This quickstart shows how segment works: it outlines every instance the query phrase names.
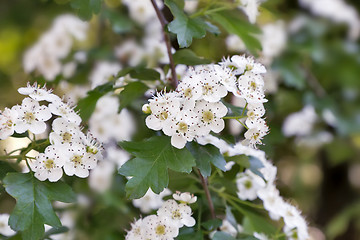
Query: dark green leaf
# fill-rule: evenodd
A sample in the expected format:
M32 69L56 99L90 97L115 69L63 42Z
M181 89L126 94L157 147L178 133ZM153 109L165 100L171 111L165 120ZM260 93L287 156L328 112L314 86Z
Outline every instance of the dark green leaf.
M238 35L243 41L247 48L251 53L256 54L257 50L261 50L261 45L258 39L253 35L262 33L256 26L252 25L245 21L239 16L238 12L226 11L222 11L224 12L219 12L211 14L212 19L219 23L222 27L230 33Z
M70 4L73 9L77 10L77 14L80 15L78 16L84 20L90 20L93 14L97 14L100 13L102 0L72 0Z
M52 228L49 230L45 232L44 238L46 238L52 235L54 235L64 233L69 231L69 228L64 226L57 228Z
M191 239L192 240L203 240L204 238L203 233L201 231L197 231L195 232L184 234L179 235L176 239L179 240L187 240Z
M148 88L146 85L140 82L133 82L128 84L127 84L121 92L120 91L119 97L120 101L119 112L124 108L125 108L129 105L135 100L140 97L144 95L144 93Z
M15 134L11 135L11 137L20 138L28 137L28 131L25 132L20 134L15 132L13 133Z
M225 158L229 163L229 161L233 161L240 165L241 166L245 168L249 168L250 166L249 158L245 155L234 155L236 156L226 157Z
M219 35L221 32L218 27L207 21L205 21L206 26L206 30L209 32L214 34L215 35Z
M140 142L124 142L118 143L121 147L130 153L135 156L135 158L127 162L119 169L119 173L125 176L131 176L132 178L127 182L126 187L127 197L132 198L140 198L145 194L149 187L156 193L160 193L164 188L168 186L169 179L168 172L168 168L180 172L190 173L195 164L195 160L187 149L178 149L171 146L170 139L169 137L161 136L157 136Z
M8 172L14 172L16 171L13 166L9 162L1 161L0 162L0 180L1 180L5 177Z
M157 71L153 69L147 68L135 68L131 71L130 72L130 76L133 78L141 80L159 80L160 78L160 73Z
M218 232L215 233L212 239L213 240L235 240L237 239L233 237L227 233L218 231Z
M54 183L42 182L33 177L31 173L24 174L22 173L8 173L3 182L8 194L15 198L17 201L16 205L10 217L9 222L10 225L14 230L23 232L23 239L36 240L41 238L44 233L44 223L56 227L61 227L61 223L54 211L51 204L51 200L57 200L65 202L72 202L76 200L76 196L68 185L61 181Z
M174 55L173 56L175 64L195 65L208 64L212 62L210 60L198 57L192 50L188 49L182 49L177 51L176 51Z
M87 121L88 120L95 109L97 101L104 95L112 90L114 82L110 80L110 82L103 84L88 92L86 97L80 100L77 105L76 110L80 112L79 113L83 121Z
M172 22L169 23L168 28L169 31L177 35L177 39L180 47L182 48L190 46L193 38L203 38L206 34L206 29L210 27L200 18L189 18L179 7L173 0L165 0L165 4L168 6L175 18Z
M219 227L221 226L222 222L222 220L220 219L213 219L206 221L201 224L206 230L211 231L215 230Z
M226 171L225 164L226 166L226 162L223 156L220 152L218 148L210 144L204 145L204 146L199 144L195 142L191 142L186 145L186 146L194 157L196 162L196 165L199 169L201 173L204 177L207 177L211 175L211 167L210 163L217 167L223 171Z
M223 101L221 102L227 107L229 111L228 112L227 117L230 116L241 116L243 113L243 108L236 106L233 105L227 102ZM245 108L244 116L245 114L246 116L247 111Z

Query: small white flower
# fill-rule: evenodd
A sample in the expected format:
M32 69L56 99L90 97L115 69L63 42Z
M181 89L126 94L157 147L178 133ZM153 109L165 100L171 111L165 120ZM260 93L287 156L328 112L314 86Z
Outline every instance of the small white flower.
M35 134L39 134L43 133L46 129L46 125L44 121L46 121L52 117L51 113L48 107L44 106L45 105L40 106L38 102L30 98L25 98L22 102L22 106L16 105L12 109L17 111L18 117L14 128L17 133L22 133L28 130Z
M65 174L70 176L75 175L79 177L84 178L88 176L89 174L89 170L94 168L97 164L97 160L95 156L92 154L86 152L86 146L84 145L77 144L72 146L72 148L65 149L67 150L63 152L63 153L66 158L66 163L65 161L64 168Z
M299 136L304 136L309 135L312 131L313 127L317 120L317 115L313 106L309 105L306 105L301 111L293 113L289 115L288 115L283 124L282 130L285 136L289 137L294 135Z
M138 208L140 208L141 213L149 213L150 211L159 209L162 206L164 202L163 197L167 196L171 194L171 192L169 189L165 188L161 193L157 194L152 191L150 187L145 195L141 198L132 200L133 205Z
M244 173L239 173L237 176L236 183L238 190L237 195L238 193L238 197L242 200L255 200L257 197L257 191L260 189L265 187L265 183L263 179L259 176L255 174L251 171L247 169Z
M169 218L176 226L180 228L184 226L191 227L195 225L195 219L191 217L192 211L190 207L186 204L182 203L178 204L175 200L171 199L166 201L163 205L157 212L158 216L163 216Z
M0 138L1 140L5 139L10 136L13 135L14 131L14 126L18 116L18 112L15 110L7 108L3 111L4 112L0 111Z
M248 17L250 22L253 24L256 22L256 18L259 13L258 10L258 8L262 0L241 0L241 5L238 7L243 10Z
M243 141L244 145L248 145L253 148L256 148L257 143L258 144L262 144L262 140L265 135L267 135L269 129L265 122L265 120L261 119L257 119L257 121L253 123L253 125L245 132L244 137L245 135L245 140Z
M9 218L10 217L9 214L3 213L4 214L0 214L0 234L6 236L11 236L15 234L16 232L12 230L8 224Z
M197 197L192 194L191 194L188 192L186 192L182 193L178 191L172 195L174 199L180 202L181 203L191 204L196 202L197 201Z
M127 232L127 234L125 238L127 240L144 240L146 236L145 233L145 226L143 222L143 219L139 219L133 223L131 223L131 230Z
M208 130L203 134L197 134L200 135L204 135L208 134L210 130L216 133L217 133L221 132L224 128L225 127L225 123L223 119L221 118L223 117L227 114L228 110L226 106L222 103L220 102L216 102L212 103L202 100L196 102L196 105L194 110L197 114L199 119L201 122L200 124L204 126L204 128Z
M271 184L262 189L258 190L257 194L259 198L263 201L264 208L269 212L270 217L274 220L278 220L280 219L280 215L279 214L281 211L284 205L284 201L280 195L279 196L279 192L274 185Z
M100 161L99 163L90 173L89 180L88 178L90 188L99 193L103 193L108 190L111 186L111 185L113 178L113 173L115 169L115 165L113 162L109 161Z
M62 117L65 119L78 125L81 123L81 119L79 115L74 111L74 107L71 107L67 104L61 101L56 101L49 104L49 108L54 115L57 115Z
M179 229L174 223L173 225L173 221L169 221L169 218L162 216L151 215L146 217L145 217L142 222L144 229L145 236L147 240L171 240L178 236L179 230Z
M80 127L75 123L69 121L64 118L61 117L54 120L52 124L52 128L54 132L50 133L49 137L51 144L56 145L61 145L70 149L73 144L81 142L85 137L85 136L81 131Z
M247 72L239 77L238 82L239 96L245 99L248 103L253 104L257 104L262 103L267 101L265 98L264 91L263 86L264 88L264 82L262 76L258 74L255 74L251 72L247 71Z
M23 95L28 95L28 96L36 101L44 101L52 102L60 99L57 95L53 94L52 95L52 90L47 90L45 85L42 87L36 83L35 83L31 86L29 82L27 85L27 87L22 87L18 89L18 92Z
M52 182L56 182L57 181L62 177L63 173L62 166L64 165L65 161L65 160L60 149L54 146L49 146L45 149L45 153L41 153L36 157L36 161L32 164L31 168L35 173L35 177L41 181L45 181L47 179Z

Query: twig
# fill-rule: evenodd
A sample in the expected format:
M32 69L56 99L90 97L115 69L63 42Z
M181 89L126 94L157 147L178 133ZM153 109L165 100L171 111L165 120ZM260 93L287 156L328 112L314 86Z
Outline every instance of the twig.
M171 71L172 75L172 79L171 84L172 84L174 88L176 88L178 84L177 75L176 76L175 66L173 58L171 51L171 44L170 39L168 35L165 31L165 29L167 22L164 16L158 7L155 0L151 0L151 2L154 8L158 18L161 24L162 28L163 35L165 43L167 48L167 52L169 57Z
M215 213L214 207L211 197L207 182L207 179L203 177L199 169L197 169L198 171L199 176L201 181L201 183L205 191L206 196L209 206L212 219L214 219L216 218Z

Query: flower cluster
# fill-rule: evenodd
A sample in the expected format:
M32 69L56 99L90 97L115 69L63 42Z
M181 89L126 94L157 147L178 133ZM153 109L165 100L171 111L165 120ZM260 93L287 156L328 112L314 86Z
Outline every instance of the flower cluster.
M72 47L74 38L79 41L83 41L86 37L86 33L88 28L88 23L83 21L76 17L71 15L62 15L55 20L51 29L41 36L40 40L26 52L23 59L24 71L29 73L36 70L43 75L45 79L51 81L55 79L55 77L63 71L68 72L68 68L72 65L64 65L64 70L61 62L70 52Z
M268 128L263 118L260 118L266 113L262 103L267 101L264 97L264 82L261 74L267 72L264 66L255 62L253 58L242 56L234 56L230 59L225 59L218 64L202 65L191 69L185 74L174 92L161 92L149 100L149 104L144 107L145 112L151 113L146 119L146 124L150 129L157 130L162 130L166 135L171 136L171 144L178 148L183 148L187 142L192 140L197 137L209 135L210 131L217 133L221 132L225 126L223 118L229 111L221 101L230 91L236 96L246 100L248 109L246 123L248 130L245 134L245 143L253 147L261 143L262 138L267 134Z
M282 218L285 224L283 231L289 239L305 240L309 237L306 220L301 216L301 212L294 206L287 202L281 197L279 192L276 187L275 182L277 172L277 168L272 163L266 159L265 152L248 147L238 143L233 146L228 145L226 142L213 136L206 136L208 137L199 138L198 142L205 145L209 143L218 147L221 152L225 153L229 156L244 155L255 158L260 161L262 167L258 168L259 173L255 173L248 169L241 173L238 173L236 181L238 191L237 193L239 198L243 200L253 200L260 198L263 202L264 208L269 212L269 216L274 220L279 220Z
M53 182L58 180L63 176L63 171L70 176L75 175L83 178L89 176L89 170L94 168L101 157L101 146L89 132L86 136L82 131L80 125L81 119L71 106L61 100L62 99L44 87L41 87L36 84L30 85L18 89L19 93L30 96L23 99L22 104L14 106L10 109L6 108L4 112L0 114L1 130L0 139L4 139L10 136L15 132L20 134L28 131L34 134L41 134L45 132L47 127L45 122L54 116L59 116L52 123L52 131L49 135L50 145L45 149L44 153L40 153L30 165L32 169L35 173L35 177L42 181L48 179ZM39 101L48 101L48 106L40 105Z
M126 236L126 240L136 240L140 239L155 240L169 240L173 239L178 236L179 232L179 228L184 226L191 227L195 225L195 220L192 216L192 210L188 204L196 202L197 198L189 193L182 193L178 192L172 195L174 199L170 199L165 202L157 212L157 215L150 215L131 224L132 229L128 232Z

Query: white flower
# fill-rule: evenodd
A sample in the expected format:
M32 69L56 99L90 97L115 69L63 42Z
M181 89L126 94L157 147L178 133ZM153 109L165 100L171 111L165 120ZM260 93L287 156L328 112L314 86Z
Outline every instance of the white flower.
M247 170L243 173L239 173L237 176L236 183L238 190L237 195L238 193L238 197L242 200L255 200L257 197L257 191L260 189L265 187L265 183L263 179L259 176L255 174L251 171Z
M1 140L5 139L10 136L13 135L14 131L14 126L18 116L18 112L17 111L13 109L5 108L4 112L0 111L0 138Z
M246 50L246 46L239 36L234 34L230 34L226 39L226 45L228 50L234 52L244 52Z
M131 223L131 230L127 232L127 234L125 238L127 240L144 240L146 236L145 233L145 229L146 231L143 221L143 219L139 219L133 223Z
M77 124L63 118L58 118L53 121L52 126L53 132L50 133L49 137L51 144L56 145L61 145L65 147L71 148L73 144L81 142L85 137L85 136L81 131L80 127Z
M115 168L114 163L110 161L100 161L96 167L90 173L89 180L88 178L90 188L99 193L103 193L108 190L111 186L112 181L113 177L113 173Z
M41 153L36 157L36 161L32 164L31 168L35 173L35 177L41 181L45 181L47 179L52 182L56 182L57 181L62 177L63 173L62 166L64 165L65 161L65 160L62 153L60 149L55 146L49 146L45 149L45 153Z
M144 25L153 18L157 17L156 16L156 13L150 1L136 0L124 0L123 3L128 7L131 18L135 20L138 23ZM161 1L156 1L157 5L161 9L163 5Z
M317 120L317 115L313 106L310 105L306 105L301 111L293 113L289 115L288 115L283 124L282 130L285 136L287 136L287 137L296 135L297 136L304 136L309 135L312 131L314 125Z
M91 83L91 88L93 89L98 86L106 83L109 82L109 81L111 77L116 75L121 69L121 65L117 63L113 63L104 61L97 63L90 76L89 79Z
M248 145L253 148L256 148L257 143L258 144L262 144L262 140L265 135L267 135L268 131L269 130L267 125L266 124L265 120L261 119L256 119L256 121L251 123L250 127L244 135L245 136L245 140L243 141L244 145Z
M262 103L254 103L252 104L248 104L247 110L247 118L245 124L249 127L253 126L255 122L265 114L265 109Z
M244 98L248 103L262 103L267 101L265 98L264 91L263 86L264 88L264 82L262 76L258 74L255 74L249 71L247 71L247 72L239 77L238 82L239 96Z
M36 83L35 83L31 86L29 82L27 85L27 87L22 87L18 89L18 92L23 95L28 95L28 96L36 101L41 101L46 100L44 101L52 102L60 99L59 98L57 95L50 93L53 91L51 90L47 90L45 85L42 87Z
M64 168L65 174L70 176L75 175L79 177L84 178L88 176L89 174L89 170L94 168L97 164L97 160L95 156L92 154L86 152L86 147L85 145L75 144L71 148L67 148L63 153L66 158L66 163L65 161Z
M195 225L195 219L191 217L192 211L190 207L186 204L182 203L178 204L175 200L171 199L165 202L161 208L157 211L157 215L159 216L163 216L169 218L170 222L173 222L176 226L180 228L184 226L191 227Z
M231 61L230 59L225 59L225 57L221 63L220 61L220 65L223 65L231 69L235 75L239 75L244 73L245 71L247 72L251 72L255 74L259 74L266 73L266 69L262 64L255 62L254 58L252 57L246 57L245 55L239 56L240 55L235 55L231 57Z
M17 133L22 133L28 130L35 134L39 134L43 133L46 129L46 125L44 121L46 121L52 117L51 113L48 107L44 106L45 105L40 106L38 102L30 98L24 98L21 106L17 105L12 108L12 109L17 111L18 115L14 128Z
M223 119L221 118L224 117L227 113L228 109L227 108L223 103L219 102L215 102L213 103L202 100L196 102L196 105L194 110L197 114L200 121L201 121L200 126L206 130L200 131L201 132L197 135L206 135L211 131L217 133L221 132L224 128L225 127L225 123Z
M227 88L224 86L219 76L216 76L217 73L213 65L199 65L201 66L196 66L194 71L195 75L193 77L193 81L197 82L197 81L201 83L202 91L202 96L204 100L211 102L216 102L220 101L220 99L226 96L228 92Z
M229 91L235 93L237 92L236 81L237 80L235 75L232 70L224 65L214 65L214 74L226 88Z
M61 101L56 101L54 102L49 104L49 108L54 115L56 115L60 116L69 121L78 125L81 123L81 119L79 115L74 111L74 107L71 107L67 104Z
M191 194L188 192L180 193L182 192L176 191L177 192L172 195L174 199L180 202L181 203L191 204L196 202L197 201L197 197L192 194Z
M202 96L202 89L201 82L191 74L187 74L182 78L177 87L177 90L185 99L190 100L197 100L201 98Z
M6 236L10 236L15 234L16 232L13 231L8 224L9 218L9 214L3 213L4 214L0 214L0 234Z
M235 238L237 235L238 231L228 220L224 219L222 222L222 225L219 227L220 231L228 233L230 235Z
M269 185L262 189L258 190L257 194L259 198L263 201L264 208L269 212L270 217L274 220L278 220L280 219L280 215L279 214L284 206L284 202L282 198L279 194L279 192L274 185L270 184Z
M145 217L142 222L144 229L145 236L147 240L171 240L178 236L179 230L177 226L173 224L173 221L169 221L169 218L168 218L164 216L159 216L151 215L146 217Z
M158 209L162 206L164 202L162 198L171 194L171 192L169 189L165 188L161 193L157 194L152 191L150 187L145 195L141 198L132 200L133 205L138 208L140 208L141 213L148 213L152 210L156 210Z
M102 155L103 148L101 143L97 141L97 140L89 131L86 136L82 139L83 141L83 143L86 147L86 152L96 157L97 160L102 160L103 156Z
M253 24L256 22L256 18L259 13L258 10L258 8L261 2L261 0L241 0L241 5L238 7L243 10L248 17L250 22Z
M106 153L106 159L115 163L117 167L118 168L119 168L126 162L130 159L130 157L129 153L125 151L114 146L110 146L112 147L108 147L105 149Z

